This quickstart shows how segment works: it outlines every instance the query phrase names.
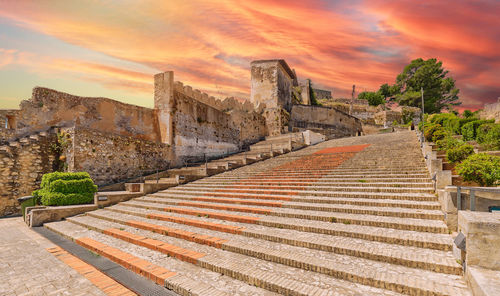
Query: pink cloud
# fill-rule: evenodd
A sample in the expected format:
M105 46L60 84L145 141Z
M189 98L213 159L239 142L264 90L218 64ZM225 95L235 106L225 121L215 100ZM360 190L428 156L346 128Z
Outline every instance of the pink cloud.
M145 1L125 7L108 2L98 6L92 1L71 2L59 0L47 5L42 1L35 2L11 1L0 10L0 17L7 18L17 24L79 46L117 58L142 64L160 71L174 70L177 79L213 94L224 96L249 96L249 61L258 59L285 58L301 78L310 78L318 85L334 88L336 95L348 95L353 83L362 88L374 90L382 83L392 83L399 72L413 57L438 58L456 79L465 103L474 104L493 101L500 92L498 85L499 75L499 7L492 1L469 2L457 1L406 1L390 2L377 0L361 2L293 1L264 0L244 1ZM133 89L150 95L151 73L142 73L109 65L103 65L83 60L71 60L74 65L70 72L78 78L98 83L111 88ZM58 60L45 71L63 71L69 61ZM0 52L0 66L7 62L12 63L12 53Z

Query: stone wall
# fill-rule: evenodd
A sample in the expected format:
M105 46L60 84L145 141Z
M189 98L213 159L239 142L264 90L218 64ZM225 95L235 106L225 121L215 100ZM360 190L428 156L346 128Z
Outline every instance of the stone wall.
M103 185L115 183L123 181L129 178L136 177L148 172L152 172L157 169L162 170L167 169L172 158L172 148L166 144L140 139L139 138L106 133L84 127L78 127L64 128L61 131L67 139L67 144L64 148L64 154L66 161L68 171L85 171L89 173L94 181L98 185Z
M355 100L348 98L336 98L331 100L336 103L347 104L359 105L368 106L369 104L367 100L359 99L353 99Z
M259 113L253 111L247 111L239 109L236 109L229 111L232 121L232 126L239 130L239 136L240 145L243 147L253 144L261 140L268 135L268 132L266 124L266 118Z
M487 104L485 104L483 109L480 113L480 117L483 119L495 119L495 123L500 123L500 96L497 103Z
M264 110L264 116L266 120L266 124L268 132L268 136L274 136L279 135L285 133L289 131L289 126L290 114L285 109L279 108L269 108Z
M325 99L331 99L332 97L331 91L319 89L313 88L313 90L316 96L316 99L320 100Z
M23 138L18 141L11 142L11 145L6 145L0 146L0 217L5 215L18 214L21 209L16 198L27 195L31 195L32 190L38 189L43 173L53 172L56 157L53 151L52 146L56 138L55 134L48 132L46 136L38 135Z
M333 108L317 106L297 105L293 105L289 124L291 125L293 131L299 131L308 129L323 134L329 139L351 136L355 136L362 131L361 120Z
M133 136L142 139L153 141L159 141L160 138L156 114L153 109L122 103L117 101L105 98L93 98L76 96L41 87L37 87L33 89L32 99L21 101L19 115L17 119L17 134L29 134L46 128L52 126L72 126L76 123L80 126L87 127L93 129L125 136Z

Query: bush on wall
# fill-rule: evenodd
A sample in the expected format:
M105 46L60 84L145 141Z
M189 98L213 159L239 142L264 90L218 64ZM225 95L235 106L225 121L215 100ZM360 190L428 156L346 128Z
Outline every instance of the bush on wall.
M476 139L478 127L486 123L492 123L495 121L493 120L476 120L467 123L463 125L461 130L463 137L465 141L471 141Z
M461 162L474 153L474 147L468 144L464 144L450 149L446 152L447 159L451 162L454 163Z
M430 123L426 123L423 127L424 131L424 135L426 140L430 142L431 141L433 141L434 133L436 133L438 131L444 131L441 125L437 124Z
M483 148L487 150L500 150L500 124L491 123L487 123L479 126L477 130L476 141L480 143Z
M42 178L41 189L33 191L32 195L42 204L48 206L68 205L85 204L92 203L94 198L94 193L97 192L97 187L93 182L88 173L84 172L70 173L55 172L53 173L45 174Z
M500 185L500 157L491 155L484 153L478 153L470 156L456 167L459 174L463 177L465 181L472 181L477 183L483 186L491 186Z

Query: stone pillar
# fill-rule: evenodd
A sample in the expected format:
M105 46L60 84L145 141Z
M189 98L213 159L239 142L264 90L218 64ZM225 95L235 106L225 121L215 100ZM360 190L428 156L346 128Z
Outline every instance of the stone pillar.
M452 184L452 171L450 170L438 170L436 176L436 189L443 189L447 186L453 185ZM441 166L442 168L442 163Z
M301 96L303 101L303 104L307 105L311 105L310 90L310 79L306 79L306 83L305 83L304 87L301 92Z
M157 113L161 138L161 142L172 146L174 143L174 137L173 122L175 101L174 98L174 71L168 71L167 72L156 74L154 77L154 102Z

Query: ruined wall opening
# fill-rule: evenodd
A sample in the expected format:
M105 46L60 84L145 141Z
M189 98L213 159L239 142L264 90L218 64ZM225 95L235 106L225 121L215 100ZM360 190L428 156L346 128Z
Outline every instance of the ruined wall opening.
M16 119L17 118L13 115L6 115L5 124L5 128L8 129L16 129L17 124Z

